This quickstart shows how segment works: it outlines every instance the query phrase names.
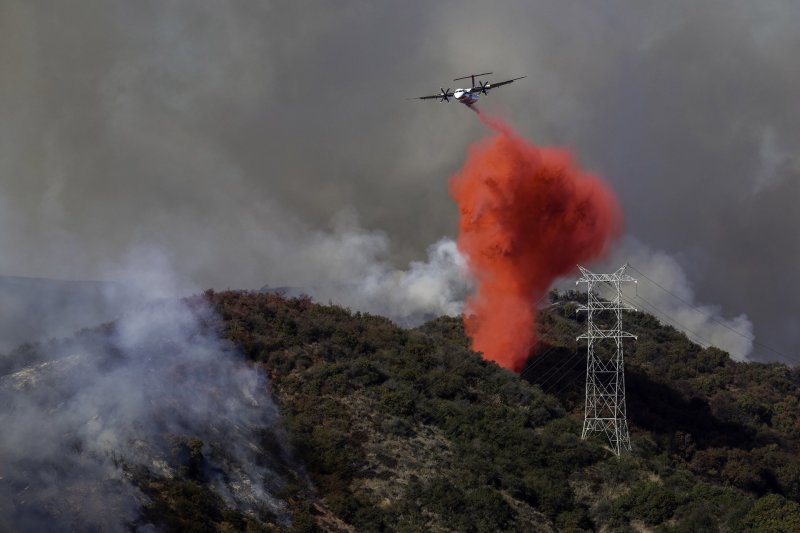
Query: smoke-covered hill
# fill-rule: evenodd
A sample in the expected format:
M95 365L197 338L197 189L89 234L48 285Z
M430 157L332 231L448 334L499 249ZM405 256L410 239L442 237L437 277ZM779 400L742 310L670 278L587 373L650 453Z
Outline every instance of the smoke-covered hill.
M718 349L702 349L649 315L634 312L624 318L640 340L627 351L628 409L634 451L616 459L600 439L580 440L584 352L573 340L583 326L575 315L575 293L558 295L539 317L540 342L521 377L484 360L468 349L460 319L442 317L413 330L400 328L384 318L264 293L208 292L201 298L151 305L99 329L83 332L69 340L23 347L5 356L0 384L0 530L39 531L45 525L65 530L272 531L794 531L800 529L800 420L800 371L781 365L735 363Z

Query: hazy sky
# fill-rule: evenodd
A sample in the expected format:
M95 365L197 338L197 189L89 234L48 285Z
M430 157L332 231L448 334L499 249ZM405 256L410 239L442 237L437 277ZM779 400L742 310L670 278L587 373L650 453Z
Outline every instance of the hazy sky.
M629 234L678 262L700 301L720 305L724 316L749 315L758 339L792 356L800 340L800 309L790 277L800 260L799 105L800 3L793 1L636 1L389 2L373 1L327 2L111 1L0 1L0 274L65 278L109 278L130 256L155 247L168 255L179 273L200 286L243 288L304 282L298 250L325 235L341 212L356 214L365 232L386 232L390 259L401 265L424 257L427 246L455 233L456 210L447 193L447 178L461 165L468 144L486 134L471 112L456 104L404 100L456 85L448 80L473 72L494 71L493 79L529 76L480 100L483 108L502 115L524 135L540 143L573 146L584 166L606 178L619 194Z

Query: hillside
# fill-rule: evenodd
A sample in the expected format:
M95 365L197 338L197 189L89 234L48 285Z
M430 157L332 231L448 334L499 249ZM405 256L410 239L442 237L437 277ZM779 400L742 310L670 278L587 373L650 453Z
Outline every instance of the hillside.
M628 410L634 451L617 459L599 438L580 441L584 352L574 339L583 326L575 313L577 293L558 294L540 316L541 340L521 377L487 362L469 350L460 319L442 317L415 329L401 329L387 319L273 294L211 291L187 302L192 321L180 314L158 315L156 335L137 323L137 342L120 341L125 324L114 323L58 343L23 347L6 357L0 391L5 401L42 383L42 365L81 369L81 360L103 356L92 368L102 378L138 353L145 361L133 376L165 376L154 385L148 381L148 400L136 414L136 446L112 445L113 467L122 473L120 482L102 476L100 486L116 486L115 501L134 500L138 514L119 502L107 512L126 512L123 530L153 525L171 531L790 531L800 530L800 419L800 371L779 364L739 364L717 349L703 349L644 313L627 313L626 328L639 335L639 342L627 347ZM0 471L4 511L19 510L39 485L22 481L23 474L49 480L54 466L45 459L14 466L16 478ZM65 480L72 464L83 465L98 454L66 442L56 442L71 460L55 471ZM98 486L71 483L59 497L81 507L79 496L98 495ZM202 347L202 371L190 369L187 354ZM266 374L272 398L260 398L258 384ZM63 409L56 394L47 392L47 409ZM69 516L69 509L48 508L51 517ZM243 358L238 362L219 364L222 357ZM163 329L162 324L177 321L181 326ZM159 421L143 427L142 419ZM176 391L193 390L186 398Z
M703 349L646 313L629 313L625 318L628 329L640 337L627 354L628 408L635 453L615 459L598 439L580 442L583 375L581 349L570 364L582 325L575 313L577 293L560 295L540 317L541 359L524 374L529 382L478 358L468 350L460 319L440 318L414 330L400 330L383 318L350 313L338 307L320 307L307 301L232 293L208 294L221 319L222 333L267 370L297 453L304 461L323 501L333 513L358 529L486 531L501 530L633 530L656 526L665 531L797 530L800 525L800 480L798 402L800 398L800 371L778 364L742 364L716 349ZM556 396L544 395L536 381Z

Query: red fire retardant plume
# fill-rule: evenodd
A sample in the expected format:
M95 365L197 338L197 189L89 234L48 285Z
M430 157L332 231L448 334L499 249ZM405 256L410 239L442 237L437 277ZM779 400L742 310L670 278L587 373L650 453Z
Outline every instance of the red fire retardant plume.
M555 279L576 270L576 264L586 262L603 255L621 230L622 218L615 196L606 184L597 177L581 170L567 150L538 147L520 137L505 122L480 116L494 132L494 136L471 146L464 166L450 181L450 194L458 204L460 213L458 248L466 256L469 269L477 284L475 293L468 299L464 314L466 331L472 341L472 349L508 369L520 371L536 341L535 322L538 303Z

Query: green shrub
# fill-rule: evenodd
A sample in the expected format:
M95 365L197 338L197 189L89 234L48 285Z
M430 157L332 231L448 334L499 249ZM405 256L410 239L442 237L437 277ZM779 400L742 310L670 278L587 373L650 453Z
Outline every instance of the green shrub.
M477 487L473 489L462 489L447 478L437 478L422 487L417 486L409 488L423 508L435 513L441 518L443 527L466 533L491 532L506 530L513 520L513 513L509 505L498 491L485 487Z
M800 531L800 505L785 498L778 494L770 494L758 499L742 521L742 525L749 531L764 533L794 533Z
M673 493L660 484L651 481L639 482L632 487L629 492L614 501L612 515L618 521L629 521L637 518L649 525L661 524L672 516L677 506L677 500Z

